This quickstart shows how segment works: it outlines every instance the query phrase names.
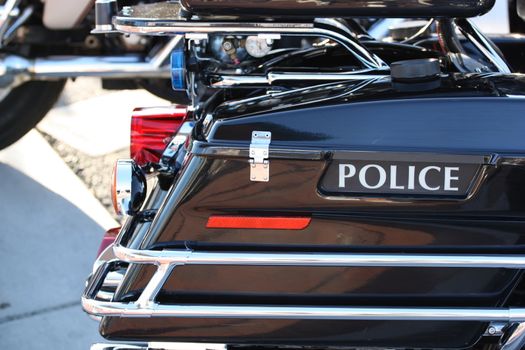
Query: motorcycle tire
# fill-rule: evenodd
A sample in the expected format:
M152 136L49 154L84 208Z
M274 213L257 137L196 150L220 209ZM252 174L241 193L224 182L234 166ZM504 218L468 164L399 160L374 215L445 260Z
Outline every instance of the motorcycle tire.
M21 138L35 126L47 113L53 106L58 99L65 85L66 80L58 81L33 81L25 83L15 88L0 101L0 149L6 148Z

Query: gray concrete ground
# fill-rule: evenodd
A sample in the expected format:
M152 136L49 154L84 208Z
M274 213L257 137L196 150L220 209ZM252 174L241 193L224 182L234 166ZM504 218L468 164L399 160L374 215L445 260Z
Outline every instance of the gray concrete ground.
M0 349L87 349L90 343L99 340L96 323L83 314L79 300L85 278L89 272L104 230L116 224L108 213L93 197L87 188L72 172L37 132L33 131L17 144L0 153L0 264L0 305Z
M0 275L0 349L89 349L90 343L103 341L98 334L98 324L82 312L80 304L80 296L104 232L118 223L93 194L98 192L109 193L109 187L101 188L107 182L93 181L93 178L109 178L111 171L107 157L125 154L128 146L130 112L133 106L159 105L168 103L142 91L106 92L99 89L97 80L84 79L74 83L69 83L60 101L39 126L40 130L53 137L55 146L62 145L59 155L39 132L34 130L16 144L0 152ZM76 174L84 174L89 187Z

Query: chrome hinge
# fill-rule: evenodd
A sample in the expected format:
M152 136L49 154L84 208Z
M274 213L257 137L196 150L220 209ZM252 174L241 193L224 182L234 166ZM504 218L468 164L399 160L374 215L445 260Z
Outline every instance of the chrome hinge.
M271 132L267 131L253 131L250 146L250 180L258 182L269 182L269 147L271 140Z

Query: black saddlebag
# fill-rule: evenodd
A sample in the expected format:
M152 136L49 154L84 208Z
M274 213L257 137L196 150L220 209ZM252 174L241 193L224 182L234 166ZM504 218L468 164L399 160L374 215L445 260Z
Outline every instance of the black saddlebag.
M274 266L266 264L230 263L212 264L203 257L197 264L186 263L174 267L155 301L163 305L206 305L376 307L492 308L505 307L521 276L520 269L510 266L483 266L483 257L523 254L525 247L525 99L507 94L481 96L463 93L455 94L349 103L344 99L307 108L276 111L262 110L255 114L236 118L217 114L200 125L201 140L194 140L182 172L141 243L141 248L151 250L187 250L235 255L267 252L283 254L301 253L330 254L419 254L422 260L411 265L365 266ZM264 319L209 317L204 314L196 318L133 318L105 317L101 325L103 336L116 340L189 341L237 344L266 344L427 348L469 348L478 342L489 323L484 320L404 320ZM116 301L134 301L153 277L154 265L133 265ZM482 263L474 266L425 264L425 258L436 254L477 255ZM259 106L271 105L269 98Z

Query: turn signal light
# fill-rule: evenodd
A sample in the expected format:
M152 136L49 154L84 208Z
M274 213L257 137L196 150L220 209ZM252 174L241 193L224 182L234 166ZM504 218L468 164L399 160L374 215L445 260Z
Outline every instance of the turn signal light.
M308 227L312 219L308 217L262 217L240 216L211 216L208 220L206 228L213 229L264 229L287 230L302 230Z
M166 107L136 108L133 112L131 123L130 150L130 156L139 166L143 166L149 163L158 163L167 145L178 131L184 122L187 116L187 106L174 105Z

